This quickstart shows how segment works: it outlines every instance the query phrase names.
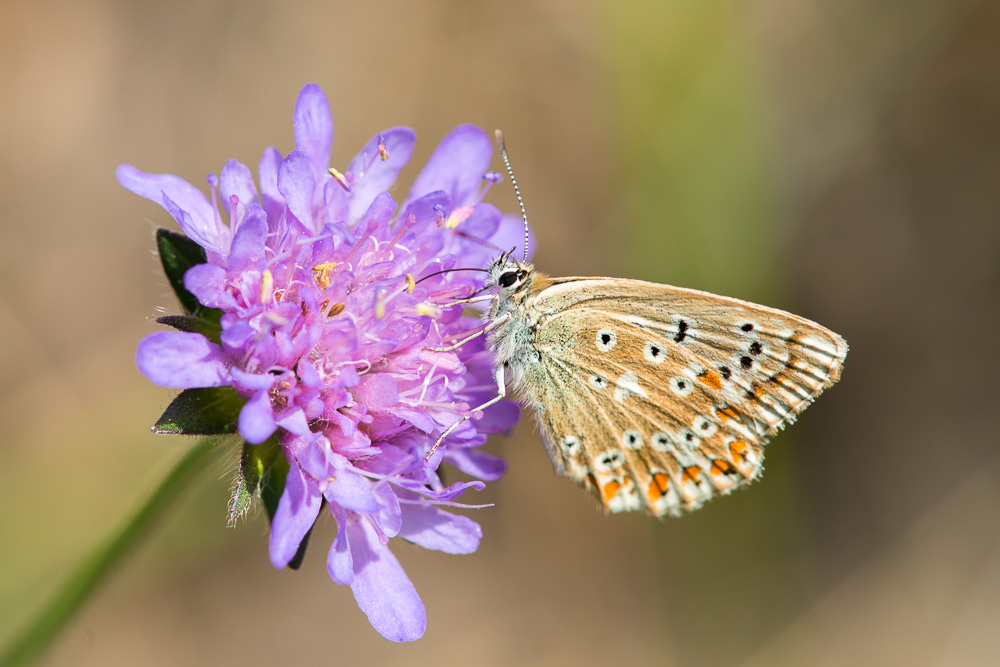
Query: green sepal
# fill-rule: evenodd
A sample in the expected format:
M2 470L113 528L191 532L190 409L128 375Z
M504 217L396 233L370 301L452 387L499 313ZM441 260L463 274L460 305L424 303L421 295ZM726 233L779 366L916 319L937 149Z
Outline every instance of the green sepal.
M214 343L221 344L221 324L219 318L209 319L199 317L184 315L170 315L156 318L157 322L174 328L181 331L201 334ZM215 309L204 309L210 312L222 313Z
M276 439L272 437L264 443L258 445L244 444L240 461L233 487L233 493L229 507L229 522L232 526L248 511L256 499L262 499L269 516L272 520L284 486L289 466Z
M230 387L187 388L174 399L152 428L153 432L160 434L183 435L220 435L236 433L239 414L246 400Z
M221 314L221 310L204 307L197 301L196 297L185 288L183 280L187 270L196 265L207 263L207 256L205 250L187 236L160 227L155 234L160 258L166 276L171 287L177 296L183 309L186 314L217 322Z

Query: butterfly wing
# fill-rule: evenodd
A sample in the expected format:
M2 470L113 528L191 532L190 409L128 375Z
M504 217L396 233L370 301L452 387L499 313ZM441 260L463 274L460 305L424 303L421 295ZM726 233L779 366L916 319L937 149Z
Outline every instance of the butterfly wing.
M715 493L725 493L759 476L766 438L788 424L824 390L838 380L848 345L836 334L802 317L770 308L702 292L639 281L596 278L568 278L549 282L531 304L539 363L532 365L522 386L536 413L546 445L557 471L591 490L609 511L644 509L657 516L695 508Z

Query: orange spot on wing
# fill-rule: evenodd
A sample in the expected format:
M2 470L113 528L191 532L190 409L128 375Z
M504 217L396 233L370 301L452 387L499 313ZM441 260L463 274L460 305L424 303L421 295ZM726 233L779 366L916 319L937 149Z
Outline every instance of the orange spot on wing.
M667 475L662 473L657 473L653 475L653 481L649 484L648 494L650 501L654 502L664 495L666 492L668 487L669 479Z
M683 470L682 480L686 481L688 480L698 484L699 480L698 476L702 469L698 466L687 466Z
M604 485L603 492L605 501L608 502L613 499L622 486L617 480L613 480Z
M722 422L728 419L737 419L737 412L731 407L728 406L720 408L716 409L716 414Z
M710 472L715 475L725 475L734 474L735 470L733 466L727 462L721 459L713 460L713 464Z
M707 386L718 391L722 388L722 384L720 376L713 371L708 370L701 374L697 379Z
M728 444L734 461L742 460L745 461L747 456L748 447L747 443L741 440L736 440Z

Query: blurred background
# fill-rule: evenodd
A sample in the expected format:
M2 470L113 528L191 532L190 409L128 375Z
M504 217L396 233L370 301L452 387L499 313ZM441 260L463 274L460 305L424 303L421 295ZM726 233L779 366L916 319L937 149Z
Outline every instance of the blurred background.
M159 308L175 305L152 251L155 226L176 227L164 211L118 187L113 170L122 161L201 184L231 156L255 166L265 146L292 149L291 111L300 86L317 81L329 96L336 123L333 165L343 165L380 128L409 124L421 138L403 181L411 180L440 137L460 122L503 128L538 241L537 267L554 275L620 275L700 288L793 310L843 334L852 345L842 381L770 445L764 481L680 520L601 515L571 482L555 477L530 418L488 447L509 459L509 474L474 499L497 504L474 514L486 533L478 553L454 557L393 543L429 610L428 634L414 645L392 645L372 631L348 590L329 581L324 562L334 522L322 521L301 571L275 571L268 562L264 514L232 530L224 525L233 457L222 453L54 645L45 665L406 664L961 665L994 664L1000 641L1000 484L997 431L1000 310L1000 3L975 0L802 0L594 2L400 2L51 1L3 0L0 48L0 360L7 382L0 390L0 646L38 609L73 567L191 445L148 433L173 392L150 385L133 367L133 350ZM511 212L517 206L507 185L493 189L489 199Z

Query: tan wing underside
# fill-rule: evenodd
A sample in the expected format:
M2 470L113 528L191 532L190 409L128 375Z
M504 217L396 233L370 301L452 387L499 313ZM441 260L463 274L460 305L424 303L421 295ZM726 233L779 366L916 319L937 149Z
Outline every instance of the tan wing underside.
M838 377L848 347L840 337L817 324L789 313L705 293L643 282L600 279L562 279L541 293L532 308L540 316L535 341L541 360L526 383L544 438L557 471L591 490L609 511L644 509L657 516L696 508L716 492L726 493L759 475L766 438L790 422ZM610 348L598 344L600 331L614 332L615 342Z

